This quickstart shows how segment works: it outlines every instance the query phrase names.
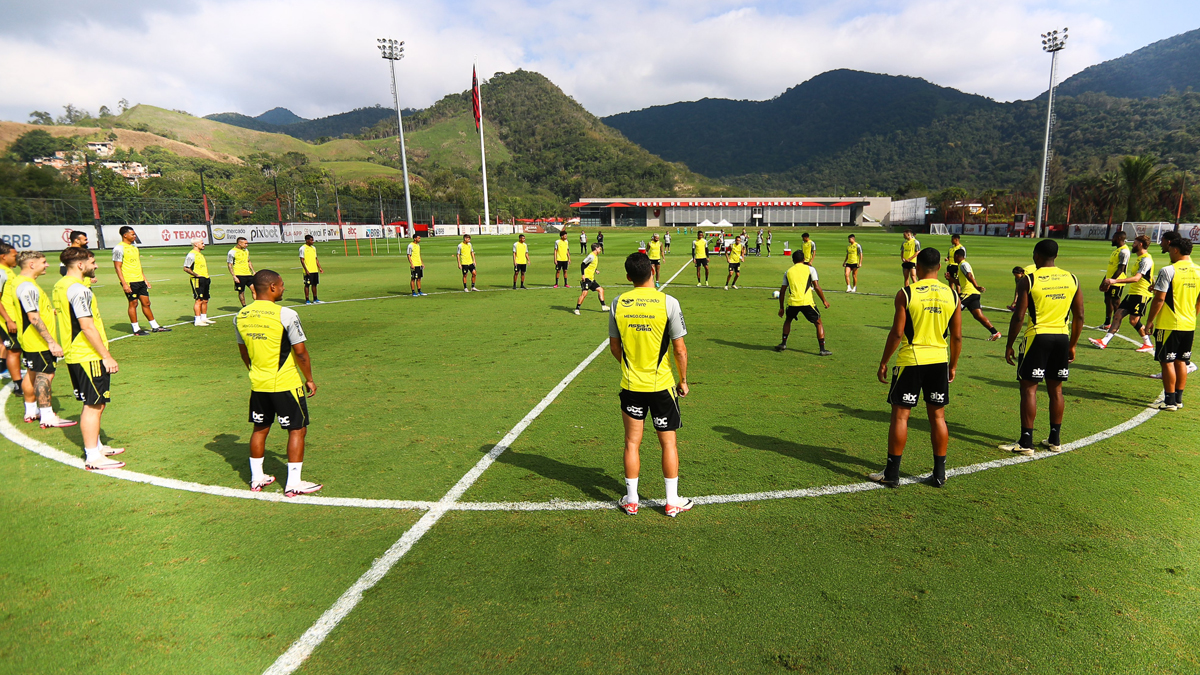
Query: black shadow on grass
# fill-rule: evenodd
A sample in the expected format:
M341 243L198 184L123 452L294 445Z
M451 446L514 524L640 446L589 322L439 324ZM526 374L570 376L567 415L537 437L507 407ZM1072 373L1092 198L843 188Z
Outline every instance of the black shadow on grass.
M1068 398L1075 397L1090 400L1108 402L1123 406L1145 408L1145 402L1132 400L1126 397L1113 395L1102 392L1074 387L1069 379L1064 385L1064 395ZM969 376L973 379L995 386L999 386L1011 389L1019 389L1019 383L1015 380L989 378L981 376ZM1039 384L1039 389L1044 391L1045 387ZM1014 393L1014 402L1017 400Z
M709 338L709 341L723 346L732 347L746 350L759 351L770 351L774 350L774 346L772 345L737 342L714 338Z
M540 455L509 449L498 457L497 461L535 473L545 478L573 486L593 499L604 501L611 501L623 494L625 486L600 467L581 467L565 463ZM489 452L494 446L486 445L481 448L482 453Z
M550 309L573 313L576 308L556 305L550 307ZM591 311L597 313L606 313L596 307L589 307L588 305L584 305L579 308L581 312Z
M239 305L240 306L225 306L217 308L221 311L234 312L240 311L243 308Z
M251 478L251 473L248 460L249 456L249 442L239 442L240 437L233 434L217 434L210 443L205 444L205 448L221 456L239 475L244 482L249 483ZM286 464L280 461L278 457L269 452L265 455L263 471L268 475L285 476L287 471Z
M865 468L878 469L878 463L851 456L832 448L802 444L771 436L748 434L734 428L723 426L713 426L713 430L723 435L727 441L743 447L775 452L788 457L801 460L845 476L861 478L864 472L856 470L842 466L849 463Z
M1010 438L982 432L967 425L947 419L947 425L950 436L958 440L991 448L997 443L1010 442ZM850 407L843 404L826 403L822 406L859 419L879 423L885 427L890 426L890 410L864 410ZM925 434L929 433L929 427L924 406L915 407L909 422L910 430Z
M1126 370L1121 370L1107 367L1084 364L1076 362L1071 365L1071 369L1077 369L1125 377L1145 378L1147 374Z

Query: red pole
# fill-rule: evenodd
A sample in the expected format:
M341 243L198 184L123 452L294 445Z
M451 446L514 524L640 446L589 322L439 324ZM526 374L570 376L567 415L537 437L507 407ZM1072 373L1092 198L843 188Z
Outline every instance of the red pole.
M100 218L97 199L96 192L93 186L89 186L91 200L93 211L94 221L99 224Z
M202 195L202 196L206 223L211 222L207 196L206 194Z
M339 230L343 239L344 249L344 255L348 258L348 244L346 243L346 239L345 228L341 225L339 217Z
M1186 189L1186 177L1181 175L1181 187L1177 210L1177 217L1175 223L1175 231L1178 231L1181 219L1182 206Z
M1066 216L1066 220L1065 224L1068 226L1070 225L1071 215L1073 200L1073 188L1069 194L1069 199L1068 208Z

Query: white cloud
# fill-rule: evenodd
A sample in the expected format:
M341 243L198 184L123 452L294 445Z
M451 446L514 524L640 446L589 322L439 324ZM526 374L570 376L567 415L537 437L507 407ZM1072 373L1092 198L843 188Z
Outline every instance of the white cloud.
M989 4L965 0L910 0L900 3L789 4L722 0L616 0L587 4L557 0L431 3L348 0L334 4L311 0L194 1L109 14L103 1L84 3L90 11L27 10L20 16L22 31L0 30L0 118L22 120L34 109L57 112L68 101L94 111L121 98L203 114L230 110L253 115L280 104L307 118L390 101L386 69L375 48L375 37L406 39L407 58L398 64L402 106L424 107L448 93L467 89L472 61L478 58L482 75L523 67L543 73L598 115L701 97L768 98L823 71L841 67L915 77L1004 100L1037 96L1046 86L1049 58L1040 51L1039 31L1070 24L1072 39L1061 60L1060 79L1104 58L1115 31L1109 20L1070 0L1054 6L1032 0L998 0Z

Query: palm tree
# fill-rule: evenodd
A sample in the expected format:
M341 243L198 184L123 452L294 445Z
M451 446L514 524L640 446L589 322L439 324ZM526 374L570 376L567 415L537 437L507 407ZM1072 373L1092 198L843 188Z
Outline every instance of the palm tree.
M1156 192L1163 179L1163 170L1157 166L1157 158L1151 154L1125 157L1120 163L1119 170L1124 188L1126 200L1126 222L1137 222L1141 220L1142 208L1148 198Z

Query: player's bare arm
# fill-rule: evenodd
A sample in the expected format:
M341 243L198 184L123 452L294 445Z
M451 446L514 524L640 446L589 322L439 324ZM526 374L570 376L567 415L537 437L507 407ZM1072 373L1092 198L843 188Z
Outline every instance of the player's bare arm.
M675 361L678 368L680 377L677 390L680 397L686 396L689 392L689 386L686 380L688 356L683 337L672 339L672 345Z
M949 363L948 382L953 382L955 378L957 365L962 349L962 319L961 304L956 306L949 325L950 338L949 345Z
M778 317L784 317L785 313L785 300L788 287L786 284L780 286L779 293L779 304Z
M967 275L968 279L973 286L982 293L986 291L986 288L979 284L974 276L972 272L968 272Z
M92 317L78 317L77 320L81 331L84 335L89 344L97 353L101 355L103 365L108 373L117 373L119 369L118 362L114 359L101 338L96 328Z
M1069 361L1074 362L1076 354L1076 346L1080 336L1084 327L1084 303L1081 289L1077 288L1072 301L1072 322L1069 357Z
M30 323L48 345L49 351L56 357L63 357L63 349L53 337L41 318L39 311L31 311L26 313Z
M17 331L17 326L15 321L11 318L1 303L0 306L0 316L4 321L8 332L12 335L16 335Z
M317 386L313 379L311 371L311 360L305 344L294 344L292 348L295 362L305 379L305 385L308 397L313 398L317 390Z
M821 300L825 308L828 309L830 305L827 300L819 283L819 281L813 281L813 288L816 293Z
M1024 321L1028 310L1029 286L1028 275L1017 282L1017 296L1010 323L1005 354L1005 360L1010 365L1016 365L1015 358L1014 343Z
M877 378L881 383L888 384L888 364L900 345L906 324L906 305L907 299L903 291L897 291L894 301L894 310L893 324L886 341L882 357L877 372Z
M121 286L126 293L132 292L129 284L125 279L123 273L123 261L114 261L114 264L116 275Z

